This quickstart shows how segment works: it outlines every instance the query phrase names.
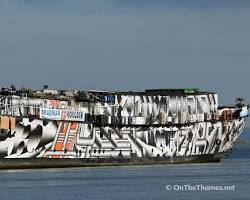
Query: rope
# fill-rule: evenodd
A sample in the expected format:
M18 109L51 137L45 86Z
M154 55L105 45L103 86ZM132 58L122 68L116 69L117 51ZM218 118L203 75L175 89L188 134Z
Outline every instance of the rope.
M238 136L238 140L242 142L250 145L250 141L247 141L239 137Z

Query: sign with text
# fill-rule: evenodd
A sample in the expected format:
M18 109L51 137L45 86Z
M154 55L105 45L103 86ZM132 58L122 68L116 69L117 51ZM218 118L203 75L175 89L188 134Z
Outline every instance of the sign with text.
M61 120L61 110L57 109L53 109L41 108L40 111L40 118L42 119L57 120Z
M81 122L85 121L85 113L81 111L65 110L60 111L62 112L61 115L61 119L67 121L81 121Z

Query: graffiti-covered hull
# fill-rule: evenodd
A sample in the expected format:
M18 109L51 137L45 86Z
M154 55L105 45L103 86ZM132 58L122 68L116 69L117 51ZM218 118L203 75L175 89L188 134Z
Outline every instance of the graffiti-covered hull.
M240 104L233 107L218 107L217 94L194 91L174 90L151 90L153 91L118 93L112 92L92 91L86 92L91 96L75 95L67 99L65 95L61 98L50 95L25 97L15 94L1 96L1 121L0 158L9 160L14 159L45 159L49 160L54 159L79 159L81 163L101 163L110 162L110 159L119 163L126 161L135 164L138 160L148 162L164 162L168 163L184 161L190 162L201 159L209 161L232 148L233 144L243 130L248 113L246 105Z
M112 158L122 157L126 158L135 157L165 157L188 156L207 154L213 154L225 152L231 148L234 142L240 134L245 124L244 119L235 120L224 124L221 122L202 122L187 126L151 127L132 127L117 128L108 126L98 127L94 127L93 125L74 122L47 122L45 126L43 120L34 120L30 122L28 118L24 118L22 122L18 122L16 129L12 130L13 136L0 142L0 154L2 158L32 158L36 157L53 158Z

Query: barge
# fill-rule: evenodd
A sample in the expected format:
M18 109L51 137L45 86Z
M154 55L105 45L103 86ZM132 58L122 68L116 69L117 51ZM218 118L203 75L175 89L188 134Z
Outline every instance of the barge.
M45 86L43 90L35 91L23 88L17 91L13 85L9 88L1 88L0 98L0 168L20 168L53 167L96 166L152 164L219 161L220 157L231 149L234 143L241 133L245 125L245 121L248 116L248 107L242 99L238 99L234 106L218 106L218 94L211 92L204 92L197 89L152 89L139 92L123 92L91 90L87 91L69 90L52 90Z

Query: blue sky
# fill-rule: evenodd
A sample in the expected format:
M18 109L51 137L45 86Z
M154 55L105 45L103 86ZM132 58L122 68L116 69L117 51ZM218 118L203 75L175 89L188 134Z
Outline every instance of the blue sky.
M192 87L219 92L221 103L233 103L236 97L241 96L250 101L249 81L250 67L250 1L212 0L197 1L139 0L105 0L101 1L93 0L76 1L58 0L9 1L0 0L0 66L1 72L0 87L13 83L19 87L23 86L37 89L46 84L53 88L127 90L142 90L147 88Z

